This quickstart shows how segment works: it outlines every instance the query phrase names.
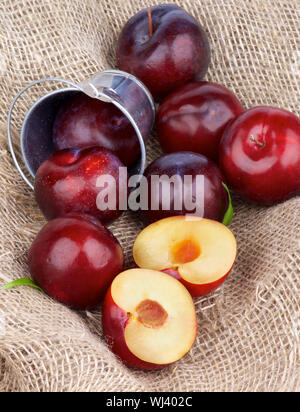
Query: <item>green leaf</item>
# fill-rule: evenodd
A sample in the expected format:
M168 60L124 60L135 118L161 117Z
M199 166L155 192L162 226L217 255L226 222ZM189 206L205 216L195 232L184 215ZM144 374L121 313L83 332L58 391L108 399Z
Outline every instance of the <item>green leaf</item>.
M21 278L4 285L3 287L6 291L7 290L14 287L21 286L29 286L37 289L41 291L43 291L32 279L28 278Z
M226 184L224 183L222 183L224 187L228 194L228 198L229 204L228 208L224 216L223 221L222 223L227 226L231 223L233 216L234 211L233 210L231 195L229 190Z

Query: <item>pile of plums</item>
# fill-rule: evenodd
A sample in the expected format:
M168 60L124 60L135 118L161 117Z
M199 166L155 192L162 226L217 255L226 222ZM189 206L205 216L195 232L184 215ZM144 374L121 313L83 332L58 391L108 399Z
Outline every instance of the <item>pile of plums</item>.
M159 143L165 154L151 163L144 174L149 184L152 176L191 176L192 194L197 188L197 176L204 176L203 216L191 216L194 210L187 210L184 204L176 202L182 194L177 187L172 188L170 208L165 211L162 203L163 191L159 186L155 191L159 208L152 209L153 191L149 191L147 210L141 210L138 215L146 225L135 241L133 255L137 267L123 272L124 259L120 244L104 225L117 218L122 212L117 204L115 210L98 210L96 199L101 189L97 184L97 177L108 174L118 179L120 167L132 165L139 156L138 140L128 119L114 106L81 94L74 97L60 108L53 127L53 138L57 151L40 166L35 177L35 197L40 208L49 221L38 234L29 251L29 267L33 280L47 293L59 301L75 309L88 309L97 307L104 298L102 309L104 334L113 351L129 366L144 369L158 369L177 361L189 351L196 337L197 322L193 298L212 292L222 283L231 271L236 257L237 247L235 237L224 223L230 206L230 197L227 186L246 199L261 205L271 205L285 200L300 193L300 120L291 112L271 107L256 107L246 111L233 93L221 85L200 80L206 74L210 60L210 49L207 35L195 19L179 6L167 4L140 11L127 22L120 34L117 45L118 68L137 76L148 88L159 104L156 126Z

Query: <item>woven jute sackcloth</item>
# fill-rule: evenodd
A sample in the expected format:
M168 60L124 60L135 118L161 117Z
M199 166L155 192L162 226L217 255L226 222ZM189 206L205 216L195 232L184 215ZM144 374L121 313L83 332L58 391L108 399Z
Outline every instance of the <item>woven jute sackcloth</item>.
M232 274L220 289L207 297L195 300L199 329L194 347L183 359L159 372L146 372L129 369L114 356L104 342L101 325L101 309L91 312L74 312L35 289L22 287L0 292L0 391L300 391L300 385L300 249L300 197L270 208L253 207L234 196L235 215L231 227L238 240L238 258ZM16 93L25 85L38 78L54 76L79 82L98 71L116 67L115 50L117 36L125 22L140 9L159 3L155 0L1 0L0 11L0 235L0 285L17 278L28 276L27 251L33 239L45 222L34 200L33 192L23 181L13 164L8 148L6 127L9 105ZM283 107L299 115L300 77L300 0L187 0L176 2L197 18L209 35L212 51L212 63L205 79L221 83L234 91L247 108L263 104ZM128 268L132 263L132 244L142 225L134 214L126 213L110 227L123 246ZM31 90L18 104L13 119L13 136L17 143L23 118L31 104L54 85L47 84ZM147 146L147 161L151 161L161 153L154 133Z

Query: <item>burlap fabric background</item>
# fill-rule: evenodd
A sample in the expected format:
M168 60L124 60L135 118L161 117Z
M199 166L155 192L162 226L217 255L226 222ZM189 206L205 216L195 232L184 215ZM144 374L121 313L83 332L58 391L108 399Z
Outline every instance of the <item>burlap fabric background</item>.
M300 304L299 300L300 278L300 197L275 207L266 209L250 206L234 198L236 212L232 227L239 243L239 255L234 271L224 286L211 296L196 300L199 323L198 337L193 350L182 360L161 372L149 373L129 370L114 357L105 345L102 338L100 310L92 313L75 313L34 289L24 287L0 293L0 391L254 391L300 391L299 337L300 329ZM31 191L21 179L12 163L7 144L6 122L9 103L20 88L39 77L54 76L80 81L99 70L115 67L115 42L120 29L127 19L141 8L159 3L155 0L1 0L0 9L0 180L0 284L27 275L26 253L32 240L44 223ZM264 103L284 107L299 115L300 77L300 0L187 0L177 2L198 19L208 31L212 48L212 62L207 79L219 82L232 89L247 107ZM131 248L136 235L142 226L133 215L126 214L111 227L123 245L129 266L131 262ZM17 139L24 114L36 97L44 94L45 86L28 93L18 106L14 120L14 134ZM148 161L160 154L154 135L148 145Z

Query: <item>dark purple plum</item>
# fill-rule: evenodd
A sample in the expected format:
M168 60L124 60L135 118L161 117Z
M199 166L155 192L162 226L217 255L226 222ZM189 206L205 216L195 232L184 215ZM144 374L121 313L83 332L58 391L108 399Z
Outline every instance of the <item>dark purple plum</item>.
M200 79L206 74L210 61L210 48L206 33L196 20L182 8L171 4L164 4L145 9L136 14L126 23L119 36L117 47L117 60L119 68L136 76L148 87L155 99L159 100L175 89L194 79Z
M60 110L54 123L53 132L53 139L56 150L84 148L94 146L98 146L110 150L117 155L126 167L131 165L140 157L140 145L136 134L130 122L122 112L117 107L110 103L104 102L80 93L66 102Z
M148 185L148 210L141 210L140 215L142 220L145 224L149 224L161 219L171 216L180 215L193 214L222 222L227 211L229 203L227 192L223 185L224 179L218 167L215 163L204 156L193 152L176 152L159 157L148 166L144 174L147 179ZM185 187L174 184L170 184L170 195L157 178L164 176L168 178L180 177L182 182L184 182L184 178L188 176ZM190 198L194 204L190 204L185 201ZM204 179L198 179L197 176L204 176ZM202 210L202 214L198 214L198 210ZM167 209L166 205L171 206ZM190 197L190 193L194 197Z

